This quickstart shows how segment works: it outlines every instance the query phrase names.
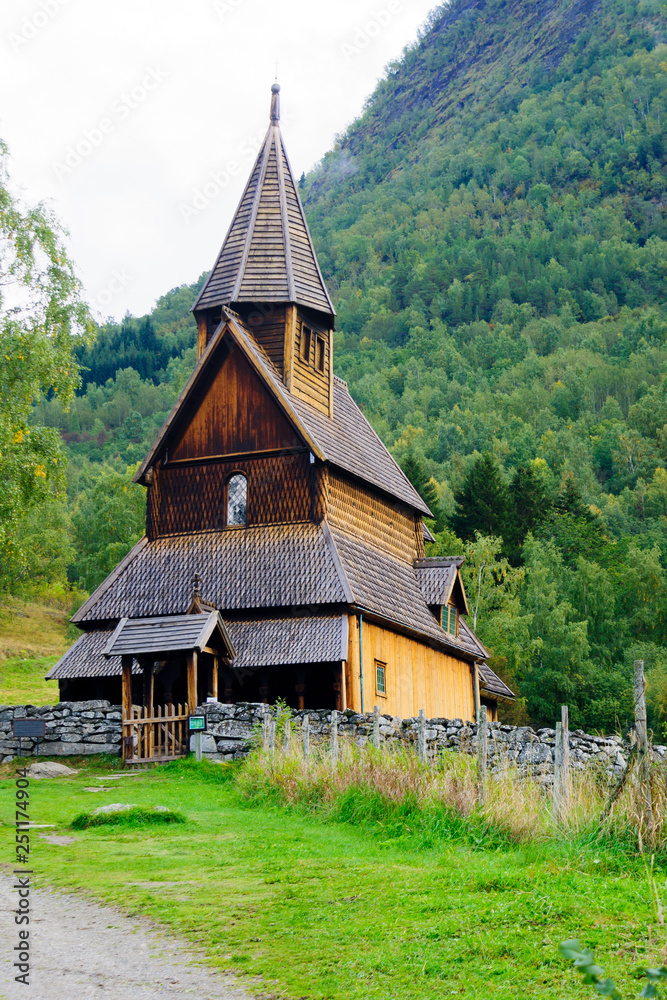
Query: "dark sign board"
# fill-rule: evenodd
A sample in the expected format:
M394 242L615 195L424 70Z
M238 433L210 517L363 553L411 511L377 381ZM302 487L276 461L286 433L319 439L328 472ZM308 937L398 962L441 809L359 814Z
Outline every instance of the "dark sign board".
M202 732L207 730L207 720L205 715L190 715L188 718L188 727L190 732Z
M24 719L13 719L13 736L19 738L29 738L37 740L43 740L45 733L45 721L41 719Z

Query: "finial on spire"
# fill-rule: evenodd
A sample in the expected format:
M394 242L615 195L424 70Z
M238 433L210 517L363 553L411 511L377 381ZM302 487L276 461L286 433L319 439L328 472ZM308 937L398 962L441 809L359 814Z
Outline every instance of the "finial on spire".
M270 119L272 125L278 125L280 118L280 100L279 96L280 90L280 85L276 82L274 82L271 87L271 92L272 96L271 101L271 106Z

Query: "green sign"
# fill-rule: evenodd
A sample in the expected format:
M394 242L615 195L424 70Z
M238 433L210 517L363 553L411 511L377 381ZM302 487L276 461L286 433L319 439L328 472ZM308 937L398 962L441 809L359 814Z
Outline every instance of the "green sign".
M206 731L206 716L200 715L191 715L188 720L189 724L189 732Z

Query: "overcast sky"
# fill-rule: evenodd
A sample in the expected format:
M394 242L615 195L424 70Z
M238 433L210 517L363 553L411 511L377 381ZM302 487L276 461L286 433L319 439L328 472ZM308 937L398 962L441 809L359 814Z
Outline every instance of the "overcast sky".
M316 163L359 112L388 61L399 56L434 6L434 0L337 0L333 3L296 0L3 0L0 12L1 80L0 135L10 146L12 179L28 202L46 199L70 233L70 249L98 318L144 313L171 287L194 280L212 266L268 124L271 85L277 60L281 91L283 136L297 177Z

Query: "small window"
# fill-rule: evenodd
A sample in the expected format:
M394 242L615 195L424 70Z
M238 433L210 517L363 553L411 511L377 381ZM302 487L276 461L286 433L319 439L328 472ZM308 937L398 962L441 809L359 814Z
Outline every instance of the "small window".
M317 336L315 342L315 364L317 369L320 373L324 373L325 369L325 341L323 337Z
M376 691L377 695L386 697L386 664L375 659Z
M247 481L246 476L240 473L236 473L229 478L227 485L227 517L226 522L228 526L242 526L246 524L247 508Z
M458 635L458 611L456 607L451 605L442 606L441 626L445 631L454 636Z
M311 355L312 335L312 331L309 327L303 326L301 336L301 358L306 364L310 364Z

